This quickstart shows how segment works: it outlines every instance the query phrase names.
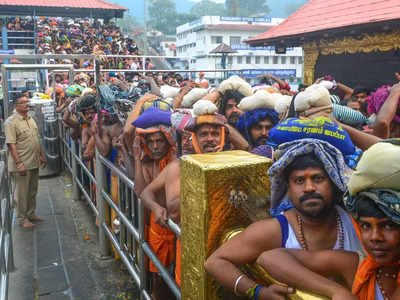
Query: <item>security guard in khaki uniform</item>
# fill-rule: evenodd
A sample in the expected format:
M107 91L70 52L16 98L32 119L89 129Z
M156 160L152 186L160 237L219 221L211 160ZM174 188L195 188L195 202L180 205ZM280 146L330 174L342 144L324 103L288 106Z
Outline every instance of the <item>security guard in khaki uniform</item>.
M34 119L28 116L29 106L29 99L20 93L17 97L14 103L15 111L4 123L5 132L9 155L8 156L8 169L15 179L15 198L17 206L17 217L20 225L26 228L30 228L36 226L32 222L44 220L35 214L36 204L36 196L38 188L39 172L39 166L45 167L46 160L39 141L38 128Z

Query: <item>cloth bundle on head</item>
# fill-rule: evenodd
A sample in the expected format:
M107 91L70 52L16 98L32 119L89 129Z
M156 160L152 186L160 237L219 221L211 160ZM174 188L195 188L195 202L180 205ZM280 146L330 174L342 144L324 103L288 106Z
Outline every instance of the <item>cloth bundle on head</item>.
M169 146L167 154L158 161L160 171L166 167L168 163L174 159L176 152L176 141L174 131L171 125L170 117L172 113L155 108L149 108L142 114L132 123L136 128L136 135L138 135L141 141L141 146L144 152L143 159L147 156L148 158L153 159L151 152L146 143L146 135L155 133L159 132L163 134L168 142Z
M146 129L153 126L155 124L162 124L167 126L171 126L171 112L158 109L158 108L151 107L146 110L133 122L132 121L132 125L138 128Z
M238 76L236 75L235 75L225 80L219 85L218 90L219 92L223 94L228 90L236 90L241 93L244 97L250 96L253 94L251 86L244 80Z
M274 157L275 161L268 171L268 174L271 180L271 208L276 209L280 204L287 192L288 186L284 174L285 169L299 156L310 154L315 155L321 162L324 166L326 172L337 188L343 192L346 192L348 179L351 171L345 163L343 155L338 149L327 142L320 140L308 138L289 142L282 144L274 151Z
M65 93L69 96L73 97L77 97L81 95L81 94L84 89L85 88L77 84L75 84L66 88Z
M340 150L344 157L346 163L349 167L354 168L361 154L361 150L357 150L347 132L340 125L325 117L317 117L311 120L303 120L296 118L290 118L278 124L270 130L268 144L275 147L287 142L299 140L306 138L310 138L328 142L339 150Z
M236 128L242 135L246 140L250 142L251 138L250 131L251 126L252 126L257 123L266 118L269 118L273 124L274 125L276 125L279 121L279 116L277 112L275 110L271 109L254 109L256 110L248 111L246 112L241 115L239 120L236 124Z
M193 111L195 116L189 119L185 124L184 130L192 132L192 138L193 146L196 152L197 153L201 153L197 140L195 133L196 129L200 126L204 124L209 124L219 126L221 131L221 141L217 148L217 152L222 151L225 144L225 138L228 133L226 126L227 120L223 115L216 113L218 109L215 104L208 100L198 100L193 107Z
M97 107L96 106L96 99L95 95L89 94L87 94L87 95L81 98L77 103L77 112L83 112L89 109Z
M296 112L300 113L300 115L305 117L314 116L319 113L324 112L328 112L328 113L332 111L332 103L330 97L329 91L321 85L315 84L306 88L304 91L297 94L294 100L294 108Z
M359 163L348 184L348 193L345 195L344 202L346 209L351 213L355 214L357 211L357 205L366 199L372 200L379 209L384 215L395 223L400 224L400 139L390 139L375 144L365 151ZM367 258L363 260L356 273L353 285L352 292L359 299L375 300L376 280L378 269L382 265L378 265L368 253ZM397 284L400 285L400 272L397 273ZM360 230L357 223L355 224L360 236ZM399 261L393 264L400 265Z
M367 109L369 114L378 114L378 113L386 100L388 99L390 93L389 90L390 86L383 86L379 88L374 92L372 92L368 98L368 105ZM393 119L394 122L399 123L400 123L400 101L398 101L398 106L397 111Z
M182 103L182 107L186 107L188 108L192 107L195 102L203 98L208 92L208 90L204 88L194 88L188 92L183 98Z
M254 95L248 96L243 98L238 105L238 108L243 111L249 111L257 109L274 109L275 105L277 101L282 95L278 93L270 93L265 90L258 90Z
M361 126L369 123L369 120L360 112L353 109L349 107L337 104L332 104L333 111L332 112L332 116L338 121L351 126Z
M167 85L162 85L160 88L160 92L162 97L165 98L169 98L169 97L173 98L179 95L181 89L177 88Z

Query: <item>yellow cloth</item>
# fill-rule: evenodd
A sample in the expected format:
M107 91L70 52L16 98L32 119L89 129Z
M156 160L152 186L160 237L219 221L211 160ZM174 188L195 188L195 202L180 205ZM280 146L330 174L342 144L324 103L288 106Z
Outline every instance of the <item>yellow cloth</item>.
M385 142L379 142L369 148L368 150L364 152L362 157L358 164L356 169L352 175L348 184L348 189L351 196L355 195L361 191L368 189L389 189L400 190L400 146Z

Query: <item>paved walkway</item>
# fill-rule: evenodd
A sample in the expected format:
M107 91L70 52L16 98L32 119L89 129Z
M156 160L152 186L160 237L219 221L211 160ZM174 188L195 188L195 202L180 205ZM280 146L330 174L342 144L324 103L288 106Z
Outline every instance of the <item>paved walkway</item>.
M81 300L136 299L136 292L134 283L119 261L112 259L103 260L99 257L97 247L97 230L95 226L95 219L85 201L72 201L70 179L66 176L40 179L37 201L37 214L45 218L44 222L39 223L34 229L25 229L17 225L14 226L13 236L14 240L14 257L16 270L10 274L9 300Z

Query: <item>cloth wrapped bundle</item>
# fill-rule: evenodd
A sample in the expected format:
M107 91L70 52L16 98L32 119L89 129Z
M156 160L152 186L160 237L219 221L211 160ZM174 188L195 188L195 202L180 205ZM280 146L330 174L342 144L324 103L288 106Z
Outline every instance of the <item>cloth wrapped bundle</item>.
M182 107L186 107L189 108L193 106L198 100L203 98L208 92L208 90L203 88L194 88L188 92L183 98L182 103Z
M244 80L238 76L234 75L227 79L222 82L217 90L223 94L228 90L236 90L241 93L244 97L250 96L253 94L251 86Z
M354 155L356 151L356 148L347 132L336 123L325 117L318 117L311 120L303 120L296 118L290 118L278 124L270 130L268 144L274 147L287 142L308 138L316 139L328 142L329 143L337 148L342 152L344 156Z

